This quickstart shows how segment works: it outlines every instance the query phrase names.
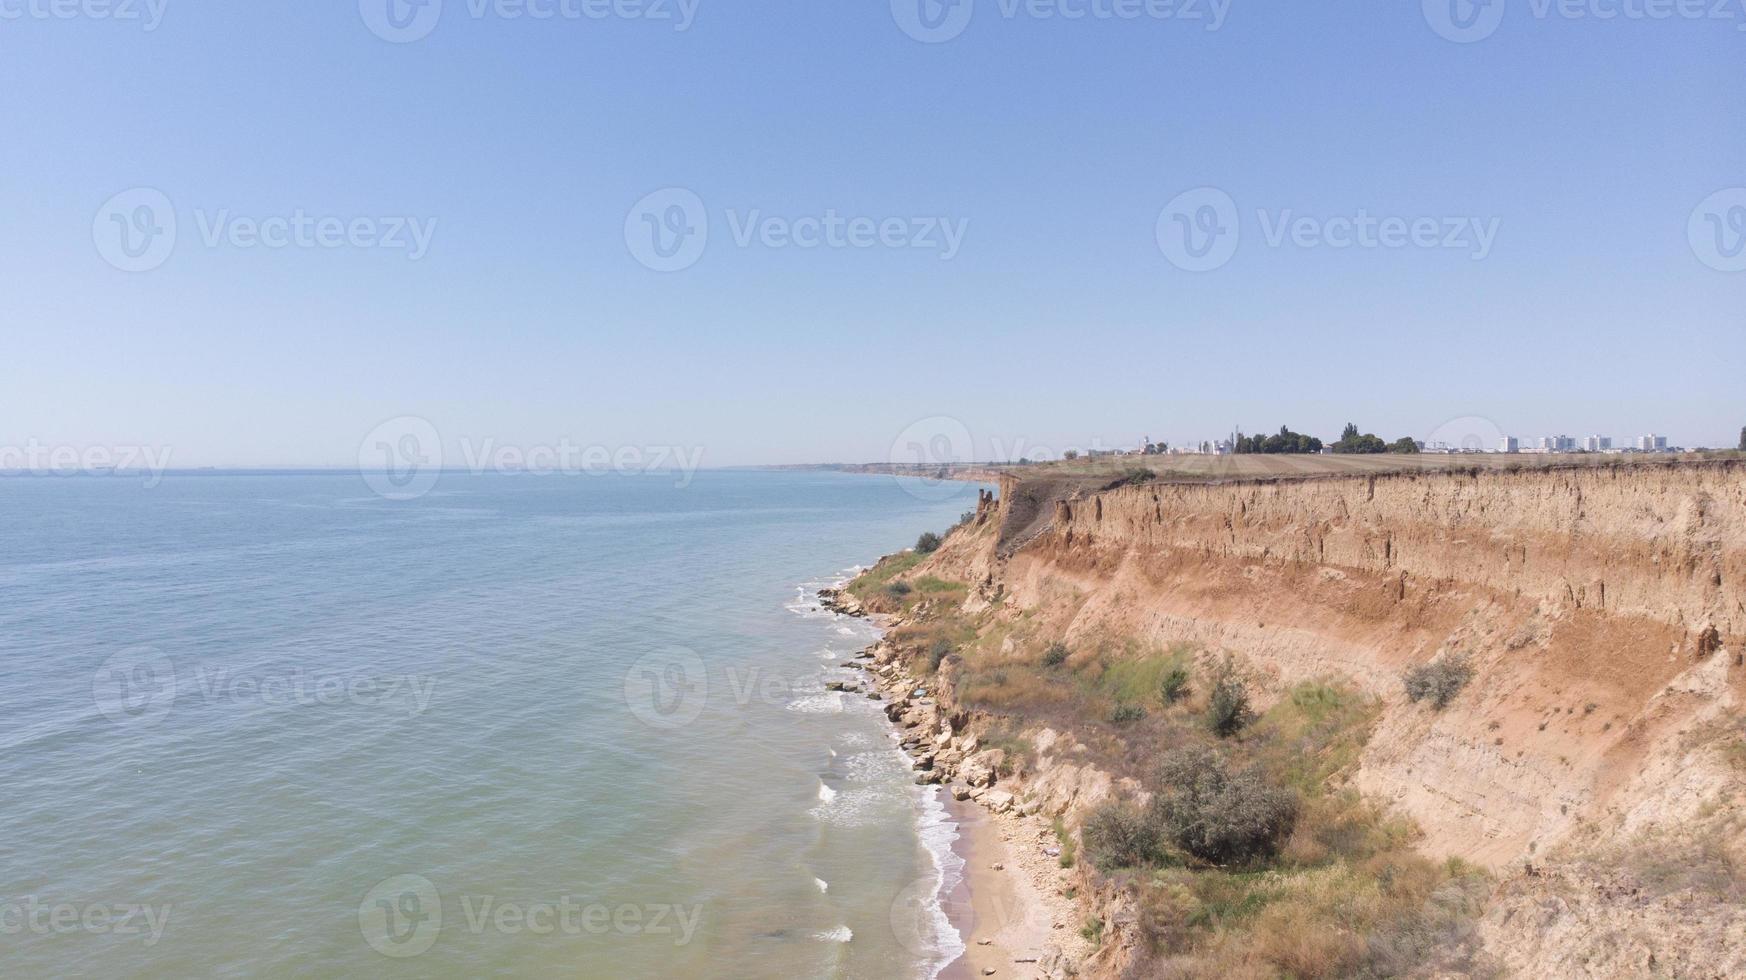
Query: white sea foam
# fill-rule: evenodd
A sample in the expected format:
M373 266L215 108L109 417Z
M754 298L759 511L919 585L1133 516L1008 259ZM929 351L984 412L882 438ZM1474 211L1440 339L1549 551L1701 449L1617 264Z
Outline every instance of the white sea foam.
M845 758L842 765L845 777L851 781L868 783L905 780L910 777L910 765L906 756L901 753L888 750L857 753Z
M825 692L825 693L800 697L792 701L786 706L787 710L807 714L839 714L844 710L843 695L838 692Z
M836 619L839 615L824 608L818 594L819 589L826 587L828 583L818 582L808 582L796 585L796 597L783 605L787 610L805 619Z
M927 851L933 859L934 890L924 910L930 925L931 953L926 975L932 980L967 950L963 938L952 924L944 906L946 896L959 885L963 878L965 862L952 848L959 836L957 824L951 820L937 786L920 787L921 800L917 818L918 833Z
M853 932L846 926L840 926L826 932L816 933L814 937L820 941L842 943L850 943L853 938Z
M828 883L822 879L816 878L813 881L821 893L828 893Z
M910 787L888 785L847 788L840 791L829 802L822 802L810 811L810 815L821 822L841 829L854 829L876 825L883 821L889 821L907 805L908 799L902 791Z
M821 781L817 796L821 803L828 804L837 798L838 792L822 782Z

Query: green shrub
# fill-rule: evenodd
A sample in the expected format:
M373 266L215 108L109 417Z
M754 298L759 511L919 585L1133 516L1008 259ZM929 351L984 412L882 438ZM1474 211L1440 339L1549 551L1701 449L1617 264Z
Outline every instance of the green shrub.
M1246 685L1227 663L1216 680L1209 699L1207 725L1212 732L1222 738L1227 738L1236 734L1249 724L1254 718Z
M1157 852L1160 841L1158 828L1139 807L1127 802L1109 802L1101 806L1088 817L1081 832L1087 856L1099 868L1105 870L1139 866L1152 859Z
M1474 673L1470 658L1465 654L1454 654L1408 670L1402 678L1408 698L1414 703L1428 699L1438 711L1445 708L1470 681Z
M1297 816L1298 800L1290 790L1270 784L1256 767L1234 773L1220 754L1207 746L1190 746L1171 751L1161 762L1157 777L1161 788L1151 807L1150 822L1164 835L1189 854L1213 864L1245 863L1272 856L1290 833Z
M930 531L922 533L918 538L914 550L920 554L929 554L935 551L940 547L942 539L938 534Z
M1186 666L1178 665L1172 667L1165 673L1160 682L1160 697L1163 703L1168 706L1181 700L1188 692L1190 673Z
M850 594L863 599L871 597L874 593L884 591L885 585L923 561L925 557L910 551L900 553L883 558L871 569L863 573L851 582L848 587Z
M1146 468L1135 467L1125 470L1121 476L1101 488L1106 491L1126 486L1138 486L1151 482L1156 479L1156 472Z
M1068 869L1074 867L1076 860L1076 847L1074 839L1066 830L1062 819L1058 816L1052 821L1052 829L1056 838L1061 845L1058 863L1061 868Z
M929 660L932 670L937 673L946 657L952 653L953 647L950 641L942 637L934 640L929 649Z
M909 595L912 591L912 587L907 582L899 581L888 583L885 589L886 594L895 599L901 599Z
M1058 641L1051 644L1045 651L1042 662L1045 667L1054 667L1063 664L1070 657L1070 652L1066 646Z
M1124 703L1116 706L1113 710L1109 719L1112 724L1121 725L1142 720L1146 715L1146 709L1138 704Z

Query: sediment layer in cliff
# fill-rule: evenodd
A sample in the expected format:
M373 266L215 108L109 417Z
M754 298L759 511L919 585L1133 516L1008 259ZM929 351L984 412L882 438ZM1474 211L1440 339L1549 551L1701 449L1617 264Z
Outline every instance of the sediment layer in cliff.
M1642 799L1660 794L1681 763L1679 734L1732 715L1745 674L1738 657L1746 627L1746 463L1716 460L1662 466L1457 472L1208 485L1146 484L1041 500L1019 481L1007 480L997 510L998 538L955 555L966 580L996 583L1022 607L1062 617L1062 635L1122 635L1191 642L1240 656L1261 676L1286 684L1327 675L1348 678L1390 705L1363 761L1363 787L1403 806L1426 828L1430 848L1496 865L1524 858L1609 814L1624 819ZM1455 652L1471 657L1478 671L1469 689L1442 713L1407 703L1400 678L1407 667Z

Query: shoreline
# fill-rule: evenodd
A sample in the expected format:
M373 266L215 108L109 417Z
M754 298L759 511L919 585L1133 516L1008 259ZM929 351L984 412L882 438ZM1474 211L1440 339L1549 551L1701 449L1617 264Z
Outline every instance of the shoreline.
M931 897L935 912L944 918L948 931L955 932L959 950L950 960L940 963L938 957L948 951L949 946L934 951L916 965L927 980L962 980L973 975L964 964L973 956L979 965L974 975L982 976L984 956L972 954L973 892L986 893L986 887L972 883L980 873L974 864L984 848L972 848L966 808L942 787L924 784L914 786L915 829L939 877L939 886ZM862 672L866 685L827 681L827 688L849 697L862 696L884 705L884 691L869 671L890 624L887 617L865 613L843 590L864 567L856 565L848 576L812 590L813 601L836 619L861 619L878 631L874 641L858 649L852 659L833 666ZM943 826L951 831L950 840L942 846L928 842L927 831L933 826ZM895 740L903 737L903 728L886 715L886 734ZM897 743L893 747L913 765L908 748ZM930 825L930 815L938 816L940 822ZM950 868L951 858L957 859L958 868ZM911 952L923 957L920 949L911 948Z
M892 732L900 737L900 748L912 759L918 785L935 786L957 833L949 848L963 862L958 882L936 898L952 927L958 932L964 951L934 974L941 980L967 980L984 976L1030 978L1046 977L1066 945L1077 947L1079 938L1071 928L1077 905L1067 894L1074 884L1074 872L1059 866L1057 857L1047 851L1056 842L1052 827L1037 814L1035 804L1020 804L1021 786L1009 783L996 791L997 778L974 788L955 778L958 767L947 760L974 754L977 737L968 731L956 739L940 719L934 698L914 696L926 687L881 653L889 649L882 635L892 624L867 613L839 588L819 593L821 606L841 615L868 619L881 630L881 638L861 651L850 664L865 678L864 696L883 702Z
M1024 904L1011 871L1011 854L993 815L968 801L951 801L947 809L958 823L960 835L954 846L965 863L963 879L944 902L948 916L963 938L967 950L940 973L940 980L964 980L984 976L1035 976L1034 966L1044 953L1040 947L1048 934L1026 929ZM1034 968L1029 974L1022 969L1028 965Z

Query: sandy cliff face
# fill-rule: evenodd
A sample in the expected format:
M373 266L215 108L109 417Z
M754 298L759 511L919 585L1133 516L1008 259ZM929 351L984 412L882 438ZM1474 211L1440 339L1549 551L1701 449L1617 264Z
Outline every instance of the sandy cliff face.
M1210 485L1149 484L1047 501L1010 480L984 510L1001 531L941 557L960 575L1050 623L1070 640L1120 635L1171 643L1188 641L1242 658L1266 689L1333 675L1360 685L1382 698L1386 709L1364 755L1358 785L1412 815L1426 832L1425 850L1489 864L1504 882L1486 928L1514 972L1596 976L1718 976L1746 966L1722 952L1746 925L1721 886L1674 882L1670 892L1594 862L1624 861L1652 846L1686 850L1741 829L1740 701L1746 681L1746 463L1715 461L1580 469L1464 472ZM1473 658L1475 678L1443 712L1406 700L1401 679L1405 668L1456 652ZM1695 926L1670 926L1708 908Z

